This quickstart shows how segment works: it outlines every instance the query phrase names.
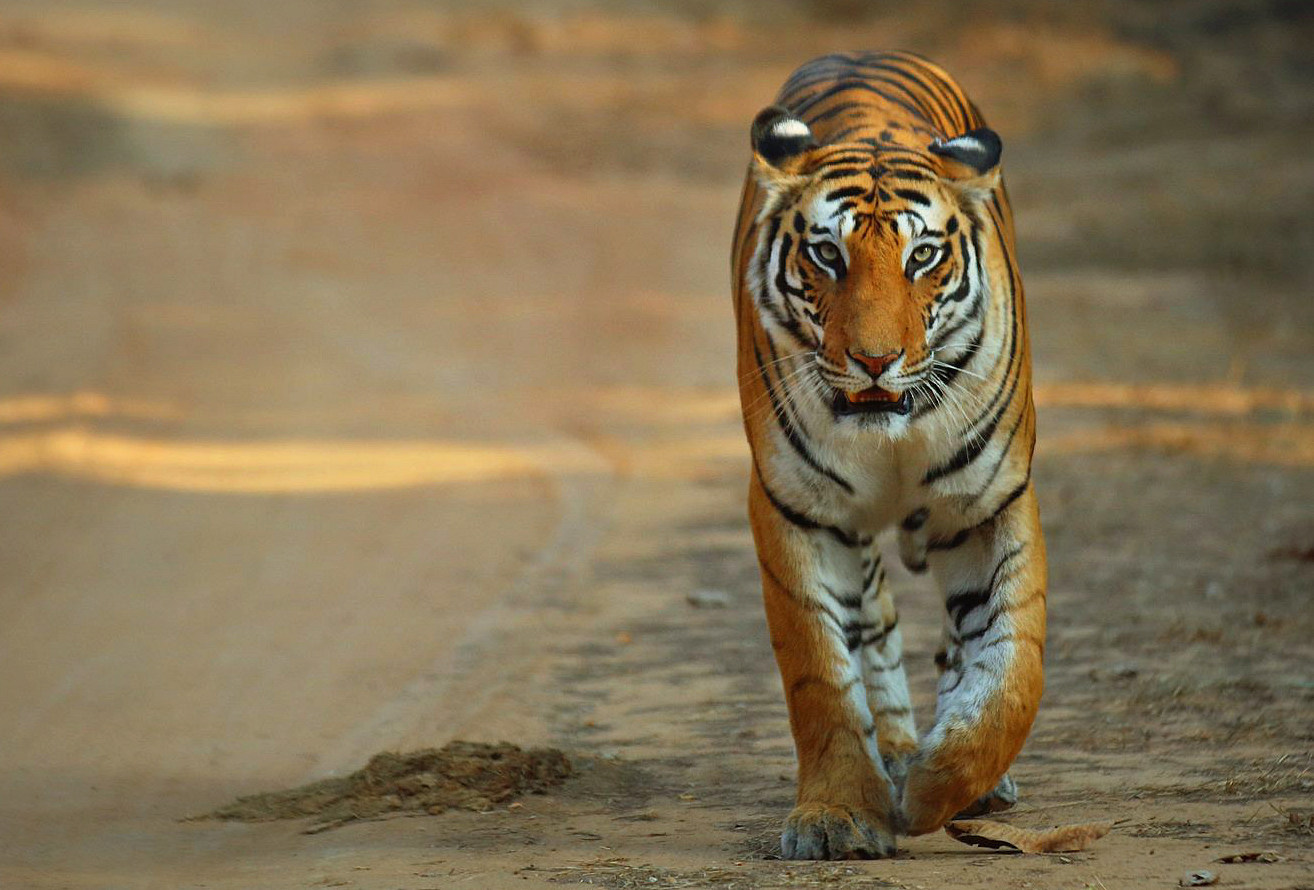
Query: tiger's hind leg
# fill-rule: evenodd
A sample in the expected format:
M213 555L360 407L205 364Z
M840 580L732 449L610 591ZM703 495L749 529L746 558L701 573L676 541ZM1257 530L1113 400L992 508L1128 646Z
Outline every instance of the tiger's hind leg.
M872 543L863 562L861 621L862 631L859 641L859 659L870 711L875 725L878 749L886 769L896 786L902 786L908 760L917 750L917 734L903 661L901 632L898 625L898 615L877 546Z
M974 818L1011 809L1018 801L1018 794L1016 784L1009 774L1005 774L995 788L983 795L956 814L954 819L967 819Z

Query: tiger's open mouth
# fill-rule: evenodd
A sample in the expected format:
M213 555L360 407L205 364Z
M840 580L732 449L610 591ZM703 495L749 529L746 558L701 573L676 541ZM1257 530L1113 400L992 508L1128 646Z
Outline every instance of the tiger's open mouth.
M854 393L836 390L832 407L837 416L864 414L893 413L900 415L908 415L912 409L912 397L910 391L905 391L900 396L876 385Z

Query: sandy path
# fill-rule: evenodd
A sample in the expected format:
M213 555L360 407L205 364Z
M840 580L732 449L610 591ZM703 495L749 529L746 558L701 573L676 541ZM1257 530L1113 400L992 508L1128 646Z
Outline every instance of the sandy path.
M904 20L798 28L787 12L758 21L609 14L497 13L381 3L330 13L309 4L252 5L241 17L144 0L114 14L12 2L0 38L0 539L0 758L0 887L194 887L810 886L1135 888L1173 885L1185 870L1210 867L1230 886L1289 888L1314 883L1308 823L1311 790L1310 506L1314 501L1314 322L1309 303L1308 85L1281 80L1272 104L1248 106L1244 72L1201 25L1197 44L1139 40L1141 22L1048 21L1040 42L998 20L966 40ZM820 866L774 862L774 838L791 796L792 754L761 612L742 502L746 467L734 394L725 259L747 119L797 58L851 39L857 27L866 41L918 44L974 79L1007 133L1036 347L1042 432L1036 471L1053 570L1048 698L1016 773L1025 795L1017 824L1126 819L1093 851L1056 859L987 855L938 836L912 840L895 862ZM379 750L434 746L453 738L558 745L578 760L582 775L559 792L495 812L369 823L309 836L297 825L179 822L247 793L348 772ZM930 593L899 578L913 682L926 692L938 620ZM1204 94L1252 123L1224 134L1188 122ZM1272 74L1291 25L1259 22L1226 39L1263 41ZM1276 850L1282 862L1228 866L1212 860L1238 850ZM1258 200L1237 210L1213 183L1235 181ZM700 589L725 594L727 609L693 608L685 598ZM1026 90L1000 74L1021 60L1034 67Z

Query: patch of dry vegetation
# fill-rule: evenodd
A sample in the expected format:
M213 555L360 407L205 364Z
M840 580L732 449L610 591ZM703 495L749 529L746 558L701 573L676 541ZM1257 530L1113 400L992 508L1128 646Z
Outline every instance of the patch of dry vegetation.
M296 788L247 796L199 818L253 822L307 818L317 820L309 834L355 821L378 818L394 814L437 814L453 809L482 811L526 793L540 793L563 782L574 770L563 752L550 748L522 749L509 743L489 744L455 741L439 749L426 749L409 753L382 753L373 757L364 768L344 777L326 779Z

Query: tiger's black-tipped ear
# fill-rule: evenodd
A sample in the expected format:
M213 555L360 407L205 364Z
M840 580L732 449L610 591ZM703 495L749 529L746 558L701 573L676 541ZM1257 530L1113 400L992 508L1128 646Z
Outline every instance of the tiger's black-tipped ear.
M768 185L797 175L809 150L816 146L812 132L806 123L781 106L769 106L761 111L754 119L751 129L751 142L759 175Z
M950 160L969 167L978 175L987 173L998 165L1002 154L1002 143L997 133L983 126L948 140L937 140L931 143L929 150L933 153Z
M997 133L986 127L981 127L947 140L936 140L930 144L929 150L942 159L941 164L944 178L968 198L974 200L984 200L997 185L1000 177L999 167L1002 151L1002 143Z

